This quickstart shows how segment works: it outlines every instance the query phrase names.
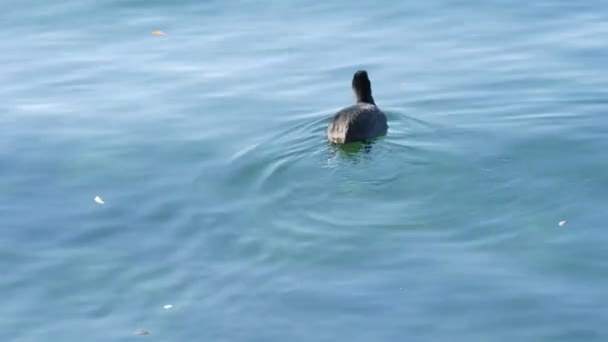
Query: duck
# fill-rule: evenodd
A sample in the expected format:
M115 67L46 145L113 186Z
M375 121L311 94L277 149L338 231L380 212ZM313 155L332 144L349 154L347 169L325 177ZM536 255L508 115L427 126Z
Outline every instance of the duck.
M372 95L371 83L366 70L359 70L354 73L352 80L352 89L356 98L356 103L341 109L335 113L328 126L327 131L327 137L331 144L344 144L357 141L362 142L370 140L386 134L388 129L387 117L377 106Z

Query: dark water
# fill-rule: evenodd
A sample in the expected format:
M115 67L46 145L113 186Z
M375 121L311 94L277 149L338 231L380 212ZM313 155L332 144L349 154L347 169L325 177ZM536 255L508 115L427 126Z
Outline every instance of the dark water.
M86 1L75 2L5 1L0 4L4 37L0 42L0 267L1 271L0 341L278 341L608 341L608 257L605 207L608 199L607 133L608 91L608 3L602 1L384 2L270 1ZM325 140L325 125L334 111L353 102L349 80L356 69L368 69L377 104L389 114L389 134L370 146L331 147ZM134 336L135 329L150 329L150 336ZM99 194L106 205L92 201Z

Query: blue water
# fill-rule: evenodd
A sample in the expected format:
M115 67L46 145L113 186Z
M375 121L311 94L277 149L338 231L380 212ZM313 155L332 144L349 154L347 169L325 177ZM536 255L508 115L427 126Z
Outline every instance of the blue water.
M608 341L608 241L606 206L608 199L608 117L608 2L596 0L378 2L326 1L39 1L4 0L0 5L3 37L0 41L0 280L0 341L57 341L317 341L519 341ZM369 146L330 147L325 140L326 123L336 110L354 102L349 80L358 68L369 72L376 101L389 117L389 134ZM134 335L137 328L150 330L149 336ZM95 196L103 197L105 205L94 203Z

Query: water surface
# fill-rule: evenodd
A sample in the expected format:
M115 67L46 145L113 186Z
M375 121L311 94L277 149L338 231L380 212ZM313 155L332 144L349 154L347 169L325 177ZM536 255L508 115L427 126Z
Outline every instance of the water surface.
M605 67L608 5L601 1L404 2L240 1L84 1L64 3L8 0L1 5L4 38L0 42L0 111L0 290L5 295L0 311L0 341L126 341L141 338L157 341L586 341L606 341L608 337L608 258L605 205L608 195L608 165L603 158L608 146L608 71ZM340 148L328 145L324 135L329 117L338 109L353 102L350 80L357 68L369 71L377 104L389 114L389 134L368 147L356 145ZM135 329L150 329L150 336L133 336ZM105 206L92 201L97 194L105 199Z

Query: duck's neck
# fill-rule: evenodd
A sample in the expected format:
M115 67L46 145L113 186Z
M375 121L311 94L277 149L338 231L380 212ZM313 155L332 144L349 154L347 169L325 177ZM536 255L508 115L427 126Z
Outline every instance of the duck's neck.
M375 105L375 103L373 97L370 92L370 94L366 94L360 95L357 97L357 103L366 103L370 104Z

